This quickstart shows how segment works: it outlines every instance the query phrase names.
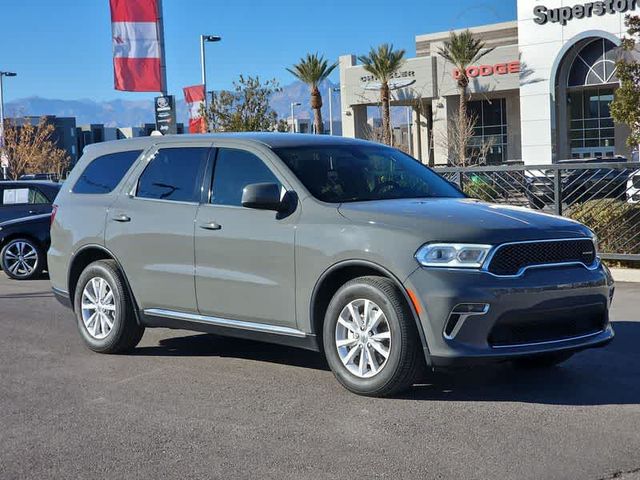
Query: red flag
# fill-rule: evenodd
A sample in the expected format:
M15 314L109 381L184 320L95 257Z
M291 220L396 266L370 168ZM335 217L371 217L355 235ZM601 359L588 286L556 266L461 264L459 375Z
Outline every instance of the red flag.
M114 73L114 79L115 89L127 91L147 91L160 92L165 91L161 72L162 40L159 35L158 19L159 15L157 0L110 0L112 28Z
M205 85L195 85L183 88L186 103L189 109L189 133L206 133L206 128L205 121L201 114L201 106L204 105L205 99Z

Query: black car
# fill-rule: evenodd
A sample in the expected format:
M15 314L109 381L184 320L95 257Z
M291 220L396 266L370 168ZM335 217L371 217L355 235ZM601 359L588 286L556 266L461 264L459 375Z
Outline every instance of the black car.
M11 278L21 280L26 280L39 277L46 268L46 253L50 245L50 233L51 213L45 213L0 223L0 263L5 274Z
M19 179L20 181L31 180L44 180L54 182L59 182L59 176L54 173L36 173L34 174L25 174L20 176Z
M560 171L561 179L561 190L563 203L569 205L590 200L607 198L614 199L624 199L627 181L634 169L607 168L603 167L595 168L588 164L627 163L627 158L618 156L611 158L600 158L563 160L558 163L563 169L543 171L541 175L526 177L526 195L532 208L540 209L554 204L555 194L555 177L556 171Z
M33 215L50 214L52 209L52 205L53 201L61 187L61 184L45 181L29 181L22 180L18 181L0 181L0 223Z

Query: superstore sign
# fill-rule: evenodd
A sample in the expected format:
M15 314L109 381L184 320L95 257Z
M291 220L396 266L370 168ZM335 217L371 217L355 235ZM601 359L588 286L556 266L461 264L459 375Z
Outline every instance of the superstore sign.
M605 0L601 1L589 2L572 6L566 6L550 9L543 5L536 6L533 10L534 22L540 25L543 25L549 22L554 23L559 23L564 26L570 21L574 19L578 19L589 18L595 16L602 16L606 14L624 13L635 9L639 0Z

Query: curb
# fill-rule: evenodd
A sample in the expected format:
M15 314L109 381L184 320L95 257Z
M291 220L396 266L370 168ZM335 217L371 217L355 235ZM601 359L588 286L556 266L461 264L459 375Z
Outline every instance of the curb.
M616 282L636 282L640 283L640 269L614 268L609 268L613 277Z

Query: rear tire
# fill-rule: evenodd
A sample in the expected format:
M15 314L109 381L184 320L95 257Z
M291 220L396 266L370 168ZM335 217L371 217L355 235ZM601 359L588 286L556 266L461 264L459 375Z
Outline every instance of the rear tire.
M17 280L31 280L40 277L45 268L46 256L41 246L36 242L30 239L24 238L17 238L8 242L2 249L0 253L0 260L2 265L2 269L8 277Z
M90 264L81 274L76 287L74 301L74 306L77 319L77 326L81 336L88 348L98 353L119 353L127 351L135 347L143 336L144 328L138 324L134 312L132 300L125 285L122 274L113 260L101 260Z
M323 327L323 344L327 361L337 380L350 391L362 395L380 397L393 395L411 386L421 369L422 361L420 344L413 316L402 294L391 280L383 277L367 276L354 279L343 285L335 294L328 306Z
M557 352L553 353L550 353L524 357L513 361L514 365L520 368L527 369L537 369L550 368L568 360L575 353L571 352Z

